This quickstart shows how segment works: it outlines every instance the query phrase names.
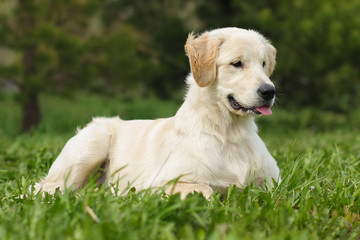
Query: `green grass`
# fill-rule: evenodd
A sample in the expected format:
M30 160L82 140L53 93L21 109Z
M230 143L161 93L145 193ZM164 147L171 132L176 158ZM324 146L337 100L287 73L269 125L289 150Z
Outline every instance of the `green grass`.
M360 239L360 132L357 124L360 120L359 111L346 115L323 112L309 109L283 110L275 108L273 116L258 119L260 133L272 154L278 161L282 176L282 183L266 191L249 186L241 191L231 186L224 196L213 195L209 202L198 194L191 195L182 202L178 195L166 197L161 191L151 195L148 191L137 193L130 191L128 195L121 197L114 197L108 189L101 187L95 192L95 184L90 184L82 190L76 193L68 192L42 198L29 193L29 186L44 176L66 141L74 132L77 126L83 126L93 116L103 115L110 116L120 114L124 119L162 117L174 115L180 103L158 101L154 99L139 100L132 102L124 102L120 99L107 99L94 96L80 95L71 99L46 96L42 97L44 120L38 130L28 134L17 134L20 120L19 108L8 96L0 100L0 199L0 239ZM28 194L22 199L17 197L25 193Z

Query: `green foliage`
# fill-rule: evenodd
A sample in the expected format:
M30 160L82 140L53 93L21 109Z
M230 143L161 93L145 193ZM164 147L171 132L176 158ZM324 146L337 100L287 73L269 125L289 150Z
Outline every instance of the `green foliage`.
M23 91L27 91L27 89L36 89L37 93L43 91L43 89L64 91L69 86L76 86L74 79L82 80L88 76L87 72L82 71L83 56L86 51L83 44L85 34L90 23L89 19L94 13L96 9L96 1L71 1L67 2L55 1L27 1L19 1L17 5L7 8L11 13L9 17L0 16L5 29L2 33L2 38L1 43L4 47L8 47L22 56L14 62L14 66L22 66L17 72L12 71L10 75L5 75L5 77L14 80ZM26 53L30 48L34 49L30 61L24 60ZM26 72L26 68L31 68L32 72ZM14 68L10 64L9 69ZM6 68L2 71L6 73Z
M360 17L357 13L360 9L360 3L354 0L343 3L336 1L312 1L301 0L297 1L276 1L273 5L263 6L259 9L259 29L264 29L269 35L278 49L278 65L275 77L278 81L279 88L284 92L289 93L287 97L291 99L292 105L312 105L334 111L347 111L356 106L359 100L358 90L359 86L360 72L358 67L360 63L359 53L360 45Z
M127 118L164 117L173 115L178 106L174 103L150 99L124 103L117 99L100 98L86 94L67 100L56 97L42 96L46 113L41 130L31 134L13 135L15 124L19 117L4 106L16 106L12 98L5 98L0 101L0 112L8 116L7 120L1 117L0 146L0 235L0 239L212 239L358 239L360 232L359 184L360 174L360 137L356 134L360 117L360 112L355 112L349 116L308 109L294 112L276 109L273 116L258 118L260 133L272 154L277 160L281 171L282 183L270 189L264 190L249 186L241 190L231 186L224 196L214 194L208 202L198 194L191 195L182 202L177 195L168 197L160 190L152 194L148 191L137 193L131 191L126 195L121 197L113 196L109 189L91 182L81 191L74 193L70 190L63 194L58 193L54 196L34 196L29 190L30 186L44 176L66 141L73 133L76 126L85 123L93 115L114 115L117 111Z
M149 58L144 57L139 54L139 49L141 46L139 33L129 25L123 24L116 25L116 30L110 32L105 36L94 37L87 43L87 47L90 51L86 52L86 63L85 67L91 71L95 77L92 81L87 81L86 89L107 94L117 94L118 91L122 91L122 95L126 95L131 98L135 95L141 96L149 94L149 93L146 87L156 71L151 69L152 67L156 68L156 67ZM143 74L147 72L149 74Z
M138 94L142 95L150 94L150 89L160 96L169 98L177 87L181 85L188 69L183 49L187 34L189 30L185 28L182 20L176 14L176 7L170 11L159 11L164 7L171 8L173 4L166 4L161 1L145 1L141 3L130 3L126 1L73 1L68 2L48 1L25 1L9 6L4 4L10 13L1 15L0 19L3 24L1 44L22 55L26 50L27 46L33 46L36 50L33 61L35 72L33 80L23 75L25 66L21 57L10 65L0 67L2 76L14 81L20 86L24 84L38 88L40 92L44 89L61 92L85 86L89 89L107 93L113 92L114 88L124 90L132 89L132 95ZM22 24L26 21L33 24Z
M183 83L184 78L189 70L183 48L188 32L192 30L186 29L184 19L180 18L180 13L186 6L189 1L165 1L161 0L147 1L131 1L116 0L114 1L108 1L104 3L104 16L103 14L104 23L111 26L124 22L130 25L138 31L142 36L142 43L139 47L138 50L142 57L148 60L140 78L130 80L133 81L143 83L147 91L154 91L160 98L170 98Z

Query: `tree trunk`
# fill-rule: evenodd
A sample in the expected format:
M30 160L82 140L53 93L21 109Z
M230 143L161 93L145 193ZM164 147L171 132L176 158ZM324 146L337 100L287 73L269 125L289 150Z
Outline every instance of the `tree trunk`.
M22 131L25 132L30 130L38 125L40 121L41 117L39 104L38 93L36 92L31 92L27 93L23 93L26 95L24 100L22 104Z
M37 79L36 62L36 56L37 50L36 41L32 38L35 26L35 19L34 15L31 11L34 7L32 0L24 0L19 2L19 20L24 35L30 38L24 41L23 50L23 70L24 68L23 77L23 82L21 86L22 112L22 131L25 132L35 127L39 124L41 116L40 114L39 99L39 79Z
M34 78L36 78L36 71L34 62L35 62L36 51L36 47L33 45L28 45L25 49L23 57L24 73L23 80L23 84L21 89L22 99L22 131L25 132L35 127L39 124L41 117L39 103L39 92L38 87Z

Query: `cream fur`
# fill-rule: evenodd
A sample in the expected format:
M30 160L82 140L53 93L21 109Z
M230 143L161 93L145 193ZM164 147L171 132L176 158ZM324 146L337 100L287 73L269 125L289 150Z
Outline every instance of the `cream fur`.
M100 166L105 166L104 174L108 182L116 185L121 193L131 186L138 190L163 186L171 180L180 178L176 185L168 189L168 193L180 192L182 197L194 191L201 192L205 197L209 197L214 189L221 191L232 184L242 187L248 184L248 179L254 179L258 185L264 184L264 179L280 181L279 170L275 161L258 135L253 114L233 109L226 98L231 93L243 107L255 107L259 101L257 90L264 83L272 85L269 77L274 68L276 50L265 38L255 31L232 28L224 28L204 33L196 38L191 34L185 47L190 60L191 70L196 72L196 80L190 72L187 78L188 90L185 101L174 117L165 119L124 121L117 117L111 118L96 118L69 140L43 180L35 186L36 192L41 191L52 193L58 188L62 190L70 186L79 189L86 183L88 176ZM242 61L244 66L240 69L230 65L235 61Z

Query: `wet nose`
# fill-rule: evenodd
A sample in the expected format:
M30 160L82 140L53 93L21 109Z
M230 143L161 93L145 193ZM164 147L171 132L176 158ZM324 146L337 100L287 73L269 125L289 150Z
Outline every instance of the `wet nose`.
M259 95L265 100L270 100L274 98L276 91L274 86L269 84L264 84L260 86L257 92L258 92Z

